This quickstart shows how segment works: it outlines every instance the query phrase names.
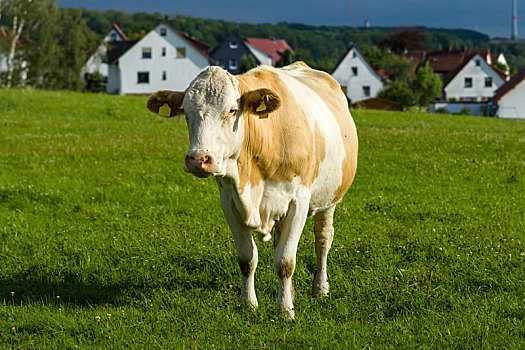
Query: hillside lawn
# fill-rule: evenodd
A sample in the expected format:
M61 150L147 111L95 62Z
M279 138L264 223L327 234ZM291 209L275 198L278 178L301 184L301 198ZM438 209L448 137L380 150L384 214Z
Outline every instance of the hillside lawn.
M254 312L239 304L240 276L233 240L220 208L218 189L213 179L199 179L183 172L182 165L188 142L184 118L164 119L149 113L144 106L147 98L23 90L0 90L0 348L195 348L287 348L291 349L324 348L494 348L525 349L525 122L472 117L352 110L360 140L358 170L354 183L335 213L335 241L329 256L330 297L316 300L309 295L315 268L313 225L309 218L300 243L294 277L297 291L295 321L288 321L276 315L277 280L272 263L273 244L257 242L260 257L255 279L260 308Z

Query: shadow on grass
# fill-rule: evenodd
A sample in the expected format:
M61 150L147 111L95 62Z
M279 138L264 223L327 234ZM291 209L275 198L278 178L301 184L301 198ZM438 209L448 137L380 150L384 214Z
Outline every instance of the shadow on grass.
M146 271L142 270L132 271L128 265L125 270L131 271L118 275L98 275L89 271L70 272L55 274L52 267L46 271L38 267L26 269L18 274L0 276L0 300L14 304L19 304L30 301L38 301L46 304L61 303L72 303L82 306L91 305L133 303L157 293L159 289L168 291L179 291L183 293L189 293L196 290L225 290L232 281L232 275L237 275L238 271L229 270L227 265L220 264L212 257L205 257L188 256L178 258L177 265L167 269L153 270L154 266Z

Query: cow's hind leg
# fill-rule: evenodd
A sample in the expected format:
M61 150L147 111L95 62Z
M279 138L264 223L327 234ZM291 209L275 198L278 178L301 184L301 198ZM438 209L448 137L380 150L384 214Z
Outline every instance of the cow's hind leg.
M333 216L335 208L335 205L324 211L316 213L314 217L315 248L317 259L317 269L313 283L312 292L313 296L327 296L329 291L329 286L327 274L327 258L333 239L334 234L333 223Z
M294 317L292 277L295 268L297 247L306 220L308 209L308 200L297 201L291 203L287 213L280 223L280 236L275 249L273 263L274 261L274 269L278 277L279 285L278 299L276 305L276 310L292 320Z

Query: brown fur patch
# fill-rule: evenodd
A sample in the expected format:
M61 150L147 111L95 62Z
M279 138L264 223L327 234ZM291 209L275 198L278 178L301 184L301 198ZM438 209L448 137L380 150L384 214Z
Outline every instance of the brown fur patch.
M242 274L246 277L248 277L252 271L252 264L248 261L238 260L238 263Z
M155 93L151 95L147 102L147 107L152 113L158 114L160 107L167 103L171 109L170 118L184 113L184 111L180 108L182 104L185 94L185 92L172 91L166 90L160 90Z
M280 279L289 278L293 275L295 265L293 261L289 260L285 260L278 265L277 270L277 274Z
M263 179L272 180L278 182L290 182L299 175L303 184L309 186L317 176L318 158L314 152L314 136L302 109L291 92L280 78L277 73L267 68L260 68L237 77L241 96L262 88L269 89L283 101L280 108L269 115L268 119L261 119L248 112L243 114L245 119L245 136L239 160L240 180L240 190L242 191L248 182L255 186Z
M357 164L358 143L356 129L350 114L346 98L342 92L339 83L328 74L323 72L309 69L302 70L304 75L299 80L304 84L317 92L326 104L333 114L338 122L345 147L345 157L342 168L343 176L341 184L334 194L333 204L338 202L347 191L353 181L355 175Z

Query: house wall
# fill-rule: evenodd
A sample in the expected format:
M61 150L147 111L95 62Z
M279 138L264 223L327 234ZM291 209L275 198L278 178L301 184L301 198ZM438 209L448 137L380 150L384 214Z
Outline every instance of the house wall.
M125 94L149 94L161 89L177 90L181 91L185 90L193 79L205 68L209 65L207 57L197 50L178 34L167 27L163 25L159 25L125 53L121 57L118 61L118 65L120 69L120 78L121 92ZM149 73L149 83L138 83L138 72L145 72ZM151 58L142 58L142 50L145 46L151 48ZM185 48L186 52L186 57L177 59L176 48ZM160 34L161 28L166 28L167 36L161 36ZM162 74L164 70L166 73L166 80L162 80ZM161 55L163 46L166 50L166 56Z
M376 97L378 92L384 87L381 79L374 71L359 52L356 48L352 48L343 59L332 74L333 78L337 80L344 90L346 89L346 94L352 103L372 97ZM363 86L370 86L370 95L366 96L363 89ZM357 75L354 75L352 71L352 67L357 67Z
M523 81L516 86L516 87L505 94L501 98L498 104L497 116L502 118L525 119L525 81Z
M473 99L480 101L484 98L489 98L493 96L495 91L504 83L503 79L495 72L482 57L476 54L463 68L445 87L446 98L449 99L453 98L459 101L462 99L468 100ZM492 77L492 87L485 87L485 77ZM472 87L465 87L465 78L469 77L472 78ZM476 66L476 60L480 60L480 65Z
M446 110L451 114L459 114L462 110L466 108L470 111L470 115L475 116L486 115L491 113L487 109L487 103L477 102L432 102L429 106L428 113L437 113L437 110L442 108Z
M109 65L108 70L108 75L107 92L110 94L117 94L121 93L121 86L120 69L118 65Z
M104 77L108 76L107 51L106 44L101 44L97 49L95 53L91 56L89 58L82 70L82 79L85 73L92 73L97 72L101 73Z

